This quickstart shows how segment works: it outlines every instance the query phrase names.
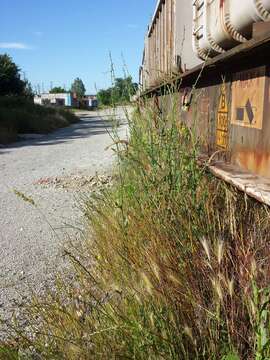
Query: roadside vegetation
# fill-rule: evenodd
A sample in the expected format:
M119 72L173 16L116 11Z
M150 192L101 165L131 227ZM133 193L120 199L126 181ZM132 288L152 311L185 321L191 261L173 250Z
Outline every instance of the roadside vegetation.
M20 70L8 55L0 55L0 144L6 144L16 140L19 133L47 133L61 127L67 126L72 123L78 121L78 118L72 113L65 110L49 107L37 105L33 103L33 94L31 86L27 80L22 80L20 74Z
M55 359L148 359L263 360L270 359L270 295L269 248L270 226L268 209L211 176L205 166L199 166L197 160L200 143L191 130L179 121L176 103L172 97L170 113L158 113L150 102L144 109L137 108L130 122L130 139L128 143L115 139L115 149L118 154L117 180L111 189L104 190L101 195L90 196L86 201L84 211L89 225L79 245L65 251L74 266L74 281L67 283L59 276L57 282L59 289L42 298L37 298L24 310L27 326L21 327L15 321L10 330L16 336L1 348L4 359L30 358Z
M102 89L98 91L97 96L99 103L99 107L111 107L112 104L117 105L122 105L130 103L131 97L135 95L138 88L138 84L133 82L131 75L124 78L114 78L112 87L106 89Z
M59 128L67 126L78 121L78 117L67 110L37 105L33 103L33 101L23 97L0 97L0 143L4 144L16 140L19 133L33 133L42 134L48 133Z
M68 92L64 87L58 86L56 86L52 88L51 89L49 92L51 94L59 94L68 93Z

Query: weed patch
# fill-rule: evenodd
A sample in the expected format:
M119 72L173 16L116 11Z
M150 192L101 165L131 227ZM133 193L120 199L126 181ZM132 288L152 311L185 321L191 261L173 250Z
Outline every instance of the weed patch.
M84 209L89 225L80 247L67 250L66 254L74 265L74 282L68 284L60 278L58 282L58 290L44 298L35 299L24 311L29 325L23 329L16 325L17 341L16 348L22 353L30 348L42 358L57 359L218 359L270 359L269 276L269 213L267 208L211 176L197 161L200 143L191 130L181 123L172 98L171 111L167 114L157 113L149 104L142 110L137 110L130 121L130 141L124 144L116 138L115 145L119 158L118 176L114 186L88 199Z

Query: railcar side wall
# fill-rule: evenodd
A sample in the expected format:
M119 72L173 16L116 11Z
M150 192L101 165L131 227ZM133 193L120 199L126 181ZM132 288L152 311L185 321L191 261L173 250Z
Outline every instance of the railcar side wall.
M159 108L164 112L170 111L171 96L175 96L179 113L179 121L183 121L196 131L201 140L203 153L210 156L218 151L216 156L242 169L258 175L270 178L270 93L269 66L264 65L249 69L225 74L224 76L205 80L196 90L192 89L192 85L183 87L173 95L166 95L158 97Z
M140 80L143 90L148 89L168 80L176 75L194 67L202 62L193 51L192 46L192 12L193 6L191 0L159 0L157 8L148 32L145 38L145 44L143 60L141 69Z

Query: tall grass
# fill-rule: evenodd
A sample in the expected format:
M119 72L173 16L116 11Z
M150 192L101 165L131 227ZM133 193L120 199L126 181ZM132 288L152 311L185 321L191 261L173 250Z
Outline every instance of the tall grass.
M0 97L0 143L7 143L16 139L16 134L21 133L47 133L59 128L67 126L72 123L75 123L79 119L73 114L66 110L59 109L37 105L28 99L20 97Z
M60 277L57 290L42 299L38 298L24 311L30 325L22 330L17 324L12 331L17 333L17 339L11 350L17 349L22 354L51 359L219 359L227 360L248 359L270 359L269 278L269 212L266 208L209 175L204 167L199 166L197 160L200 142L195 136L179 119L176 103L172 97L169 112L159 114L151 103L136 111L130 122L130 140L128 144L115 140L119 158L118 179L113 188L87 200L85 207L89 228L80 246L66 252L74 266L75 281L67 284Z

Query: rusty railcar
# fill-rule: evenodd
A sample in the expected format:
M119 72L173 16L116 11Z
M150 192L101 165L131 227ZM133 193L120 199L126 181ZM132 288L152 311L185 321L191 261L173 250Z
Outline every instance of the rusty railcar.
M145 38L145 45L142 65L140 73L140 82L144 90L148 89L172 78L176 75L194 67L202 62L195 54L192 47L192 14L193 8L191 0L160 0L157 4L152 21L148 28Z
M205 159L212 159L209 168L214 174L231 183L260 201L270 205L270 67L269 63L270 51L270 22L254 21L250 29L246 33L246 39L241 43L231 42L231 48L225 51L221 51L219 55L214 51L204 62L190 68L176 69L177 76L174 72L176 64L175 58L169 70L167 78L157 78L154 72L149 71L151 82L144 83L142 97L155 99L154 103L158 104L160 110L167 111L167 93L174 91L178 103L179 117L198 132L202 139L201 155ZM192 47L193 32L190 36L191 42L188 47ZM196 5L197 1L190 1ZM223 0L219 4L227 2Z

